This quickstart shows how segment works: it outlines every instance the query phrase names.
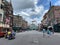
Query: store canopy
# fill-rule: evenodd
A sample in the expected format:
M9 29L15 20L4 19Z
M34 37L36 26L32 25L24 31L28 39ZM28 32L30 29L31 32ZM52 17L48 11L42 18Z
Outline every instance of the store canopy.
M0 24L0 27L6 28L10 28L11 27L7 24Z
M54 28L52 26L48 26L48 28Z
M13 27L13 30L19 30L23 28L20 27Z

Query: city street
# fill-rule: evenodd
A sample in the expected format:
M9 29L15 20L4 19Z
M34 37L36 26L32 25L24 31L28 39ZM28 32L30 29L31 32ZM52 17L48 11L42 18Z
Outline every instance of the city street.
M0 0L0 45L60 45L60 0L26 0L28 1L24 0ZM54 34L51 32L56 32ZM15 37L15 33L16 31L16 35ZM7 39L4 38L8 37ZM8 40L10 39L12 39L12 40ZM14 39L11 38L16 38ZM2 36L3 38L1 38Z
M54 35L52 35L48 38L47 34L44 39L43 37L42 34L43 36L42 32L34 31L27 31L25 32L17 33L16 35L16 39L12 40L10 40L2 38L0 40L0 45L59 45L60 43L60 34L59 36L56 32Z

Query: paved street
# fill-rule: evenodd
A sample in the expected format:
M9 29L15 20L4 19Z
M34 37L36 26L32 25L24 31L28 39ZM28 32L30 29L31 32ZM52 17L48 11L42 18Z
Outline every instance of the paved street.
M45 38L44 39L41 32L35 31L27 31L29 32L25 31L27 32L17 33L16 35L16 39L12 40L8 40L3 38L0 39L0 45L60 45L60 34L59 36L56 32L54 35L50 35L52 36L48 38L47 34Z

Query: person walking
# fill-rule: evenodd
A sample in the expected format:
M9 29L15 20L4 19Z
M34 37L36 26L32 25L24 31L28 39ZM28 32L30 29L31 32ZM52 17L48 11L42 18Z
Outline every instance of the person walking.
M43 37L45 37L46 30L44 28L43 31Z
M16 32L12 30L12 35L15 36L16 34Z
M47 32L49 38L51 36L51 32L48 27Z

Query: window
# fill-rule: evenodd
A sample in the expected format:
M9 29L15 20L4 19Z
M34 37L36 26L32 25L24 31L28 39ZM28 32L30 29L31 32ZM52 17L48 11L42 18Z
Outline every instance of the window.
M0 5L0 9L3 9L3 5L1 3Z

